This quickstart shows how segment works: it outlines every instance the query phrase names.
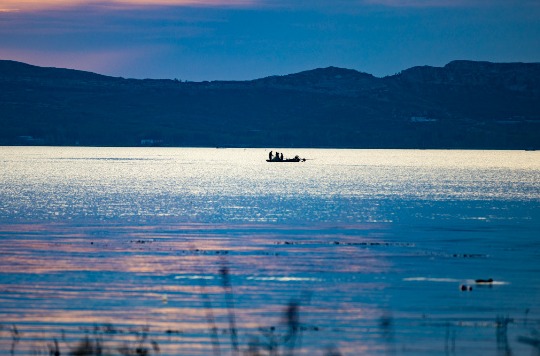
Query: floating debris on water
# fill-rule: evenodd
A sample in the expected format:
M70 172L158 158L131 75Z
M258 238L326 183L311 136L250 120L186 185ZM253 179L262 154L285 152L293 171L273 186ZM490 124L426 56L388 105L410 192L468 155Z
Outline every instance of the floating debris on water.
M495 281L491 278L487 279L476 279L475 282L477 284L493 284L494 282Z

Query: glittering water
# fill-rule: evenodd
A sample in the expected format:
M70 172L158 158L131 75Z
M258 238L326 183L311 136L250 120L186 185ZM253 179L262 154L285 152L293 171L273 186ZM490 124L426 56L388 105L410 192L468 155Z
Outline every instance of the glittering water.
M277 344L281 351L320 356L334 347L344 354L402 354L531 352L531 348L518 337L536 337L540 329L540 208L540 153L518 151L284 150L311 159L302 163L266 163L267 149L85 148L0 147L0 352L47 354L57 346L64 354L76 349L85 335L111 352L134 351L138 346L163 355L210 355L235 353L229 318L233 312L240 351ZM299 305L300 324L292 339L284 309L293 301ZM494 284L476 285L476 278L494 278ZM473 291L460 291L460 285L473 286Z

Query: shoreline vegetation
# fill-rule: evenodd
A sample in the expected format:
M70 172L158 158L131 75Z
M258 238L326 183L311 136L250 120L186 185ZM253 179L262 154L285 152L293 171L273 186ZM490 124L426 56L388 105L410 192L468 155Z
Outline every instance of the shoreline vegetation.
M212 303L205 290L207 287L202 279L200 289L206 317L207 330L212 346L212 356L230 355L257 356L291 356L305 354L302 345L302 335L306 332L320 332L323 338L324 333L319 326L304 324L301 319L303 305L309 305L311 297L309 293L303 293L299 300L291 300L283 307L279 323L269 326L259 326L257 335L240 335L234 304L235 297L228 267L224 262L219 271L221 286L226 298L226 310L229 328L217 328ZM95 325L91 327L80 327L85 336L78 340L67 340L64 330L59 330L59 336L46 340L34 337L26 340L24 329L14 324L10 325L0 324L0 345L10 343L9 351L10 355L17 355L21 344L30 342L31 346L26 348L33 355L41 355L58 356L62 355L85 356L118 355L122 356L141 355L148 356L161 354L161 348L158 339L160 333L168 336L167 348L176 347L179 354L183 354L181 348L183 331L170 329L160 332L152 332L148 326L122 328L111 324ZM530 330L527 335L521 334L515 341L530 347L532 354L540 354L540 330L536 329L534 321L528 319L528 308L521 319L498 315L491 324L495 331L494 340L498 354L513 355L508 335L508 325L519 324L523 331ZM380 316L378 328L386 348L385 354L399 354L394 343L395 322L390 312ZM456 354L457 329L462 322L457 321L452 324L448 322L444 326L446 330L444 344L444 351L446 355ZM340 340L330 340L328 347L316 355L325 356L339 356L343 355L335 344ZM177 341L172 340L176 335Z
M208 333L212 344L212 356L229 355L262 356L293 356L302 352L302 333L308 330L313 331L319 331L319 327L303 324L300 319L302 302L295 300L290 300L282 310L280 323L270 326L260 326L258 334L241 338L248 341L244 343L239 342L239 331L234 303L235 296L231 282L229 269L225 262L219 271L221 285L226 301L226 310L229 328L219 329L216 325L212 303L206 291L207 286L202 278L200 288L200 296L204 305ZM81 328L85 335L79 341L67 341L63 330L59 331L60 337L49 340L35 341L24 340L24 331L15 325L6 325L0 324L0 344L10 342L10 355L16 355L18 346L24 342L33 344L29 348L33 355L51 355L58 356L62 355L83 356L118 355L160 355L161 348L158 341L151 337L149 325L136 328L127 328L117 327L112 324L95 325L87 328ZM336 346L330 346L320 354L326 356L340 356L341 354ZM180 338L184 331L168 329L163 332L170 338L174 336ZM390 333L392 321L388 319L380 325ZM304 294L303 303L309 303L309 294ZM168 302L164 296L163 303ZM229 343L226 338L231 338Z

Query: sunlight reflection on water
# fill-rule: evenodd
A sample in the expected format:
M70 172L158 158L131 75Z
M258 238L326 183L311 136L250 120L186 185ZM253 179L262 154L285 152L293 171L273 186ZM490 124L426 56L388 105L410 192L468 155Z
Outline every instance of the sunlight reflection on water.
M44 220L103 219L145 220L170 217L187 222L241 221L246 222L325 222L394 221L395 201L425 201L429 203L447 200L521 200L540 199L540 154L536 152L509 151L428 151L386 150L295 150L294 154L314 159L303 163L266 163L267 150L259 149L93 148L66 148L2 147L0 153L2 158L0 219L11 221L18 218Z

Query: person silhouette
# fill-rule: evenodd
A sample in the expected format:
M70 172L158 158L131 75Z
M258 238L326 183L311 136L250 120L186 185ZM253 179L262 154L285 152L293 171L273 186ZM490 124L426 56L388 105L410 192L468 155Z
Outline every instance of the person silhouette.
M270 151L269 156L269 160L272 160L273 158L273 151Z

